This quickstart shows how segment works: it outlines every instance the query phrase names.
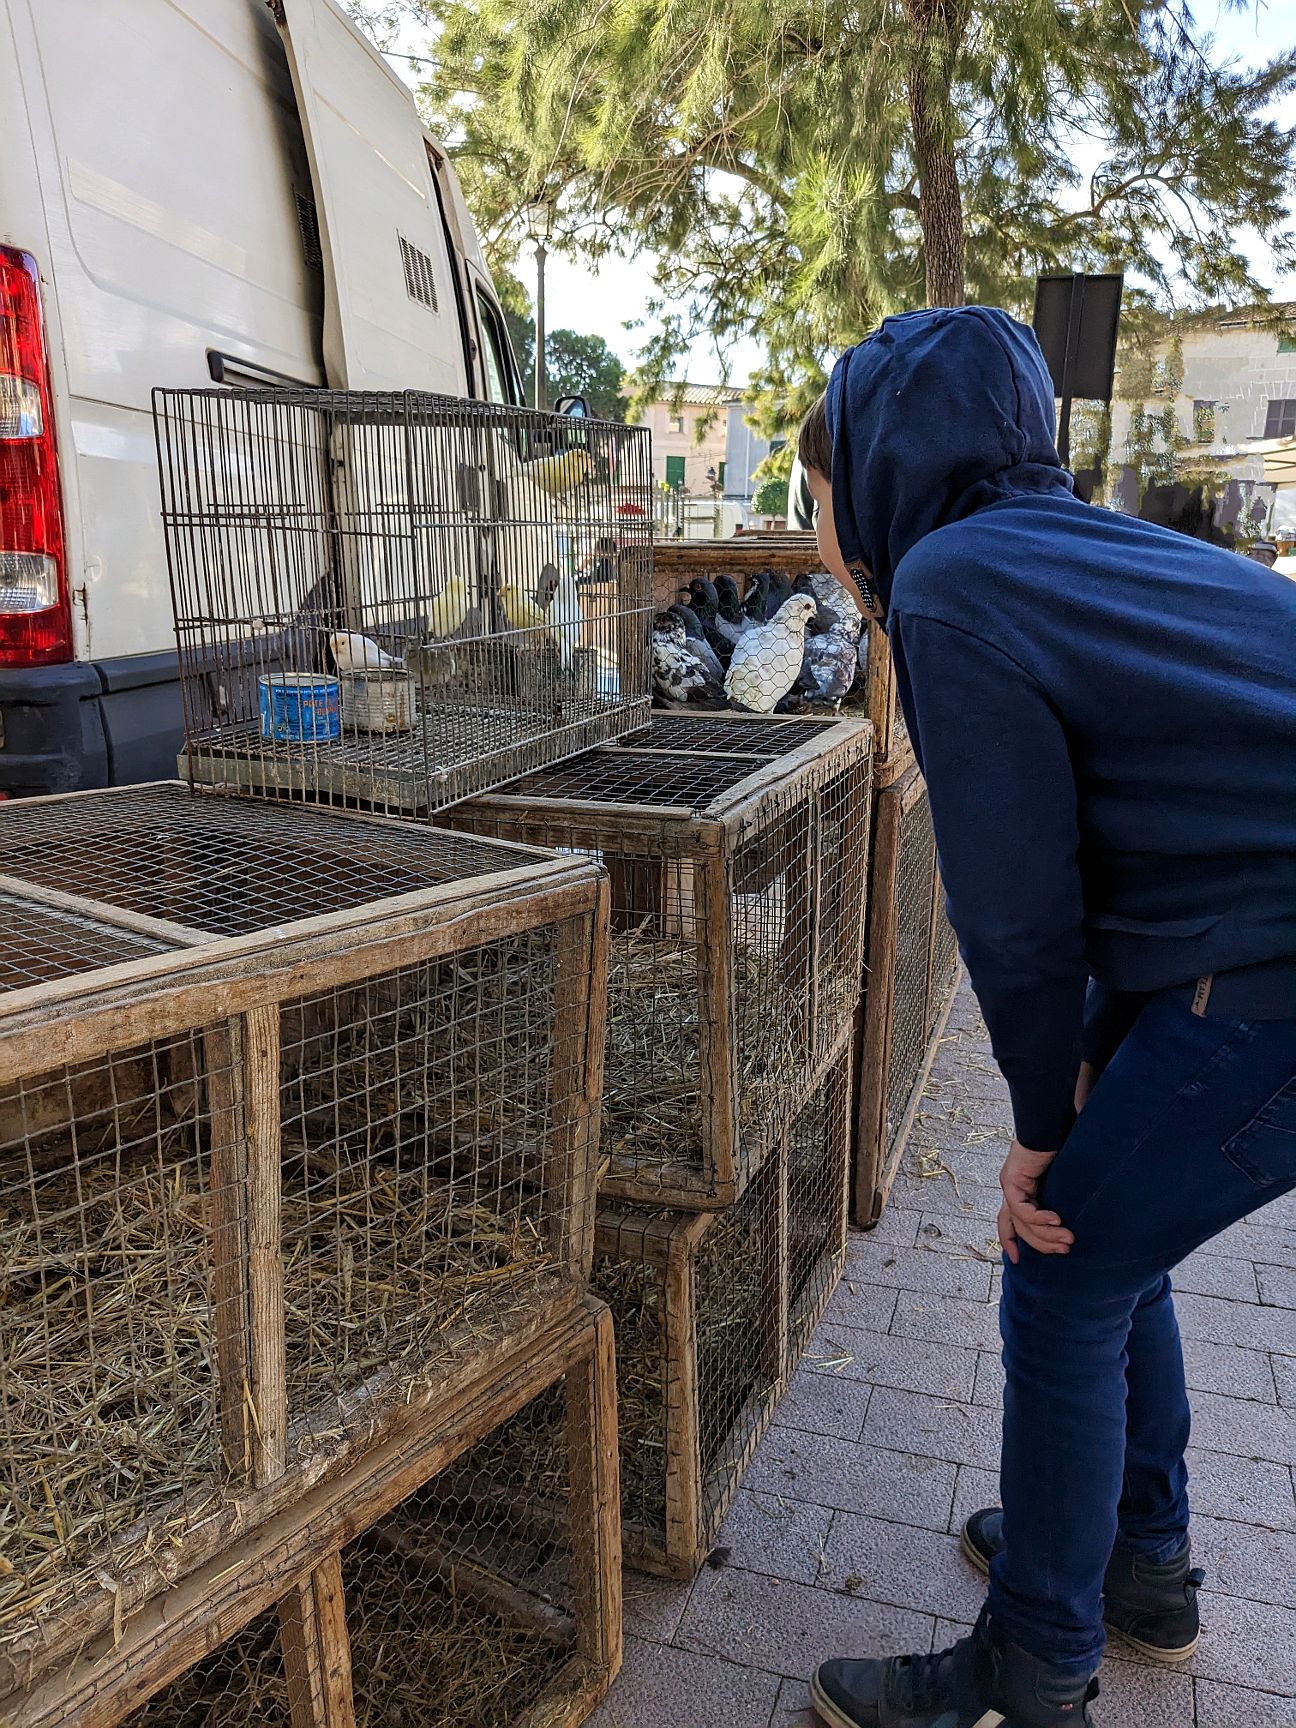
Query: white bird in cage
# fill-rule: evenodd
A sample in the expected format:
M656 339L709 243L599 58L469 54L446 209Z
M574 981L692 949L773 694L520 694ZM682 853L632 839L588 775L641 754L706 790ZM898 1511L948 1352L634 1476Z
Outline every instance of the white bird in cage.
M572 668L575 649L579 642L584 623L575 576L567 572L560 577L553 590L546 617L550 633L558 647L561 665L566 671Z
M753 712L769 714L794 685L800 673L804 656L806 627L818 611L817 601L810 596L796 595L785 601L771 620L744 632L734 647L724 686L726 694L736 705Z
M366 670L380 670L403 669L403 663L386 652L372 639L356 632L338 632L328 636L328 645L337 669L340 673L351 673Z

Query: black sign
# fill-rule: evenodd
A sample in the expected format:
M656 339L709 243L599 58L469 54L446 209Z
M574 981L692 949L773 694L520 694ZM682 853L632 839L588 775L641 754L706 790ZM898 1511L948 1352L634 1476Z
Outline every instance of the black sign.
M1071 274L1042 276L1037 279L1033 326L1048 365L1058 399L1077 398L1107 401L1111 399L1123 277L1120 273L1096 275Z

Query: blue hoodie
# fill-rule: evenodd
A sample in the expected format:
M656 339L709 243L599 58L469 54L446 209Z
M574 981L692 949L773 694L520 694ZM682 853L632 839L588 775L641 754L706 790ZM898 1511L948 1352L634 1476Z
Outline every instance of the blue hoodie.
M1113 991L1150 992L1243 964L1296 954L1296 583L1240 556L1078 501L1053 445L1053 388L1034 334L996 309L974 307L895 316L837 362L828 389L836 528L846 562L867 566L886 609L900 697L927 785L952 923L1012 1095L1018 1139L1037 1150L1057 1148L1070 1126L1088 974Z

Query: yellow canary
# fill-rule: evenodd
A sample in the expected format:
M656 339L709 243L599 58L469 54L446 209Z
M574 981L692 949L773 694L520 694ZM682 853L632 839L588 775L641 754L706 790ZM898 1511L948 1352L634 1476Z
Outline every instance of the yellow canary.
M548 494L556 496L574 489L587 475L590 465L590 458L587 451L578 448L522 464L519 474Z
M511 630L544 632L549 624L546 615L520 584L510 584L501 587L500 598L505 616ZM528 646L538 645L538 638L530 637L525 640Z
M435 638L444 638L452 635L463 626L469 609L469 597L467 583L463 577L455 577L450 580L439 594L433 598L429 608L429 630Z

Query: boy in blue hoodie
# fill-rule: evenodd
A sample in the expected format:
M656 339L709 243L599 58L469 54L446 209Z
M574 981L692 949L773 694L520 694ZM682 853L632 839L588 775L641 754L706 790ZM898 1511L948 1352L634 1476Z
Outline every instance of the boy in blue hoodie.
M1198 1571L1190 1566L1185 1450L1190 1420L1169 1270L1206 1240L1296 1186L1296 584L1234 554L1077 501L1053 445L1053 387L1033 334L997 310L975 307L896 316L840 360L801 437L824 561L888 627L904 714L928 788L951 920L1012 1098L1016 1135L1001 1175L1005 1392L1000 1507L976 1513L963 1528L963 1549L990 1577L988 1600L973 1634L942 1654L825 1662L811 1684L815 1707L832 1728L1055 1728L1087 1722L1107 1624L1147 1655L1179 1661L1196 1647Z

